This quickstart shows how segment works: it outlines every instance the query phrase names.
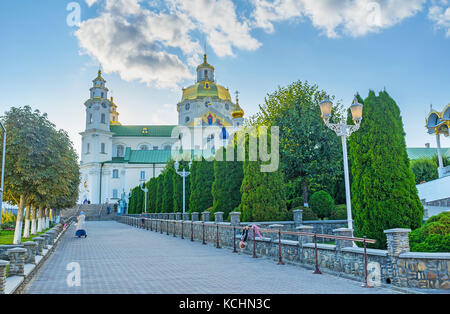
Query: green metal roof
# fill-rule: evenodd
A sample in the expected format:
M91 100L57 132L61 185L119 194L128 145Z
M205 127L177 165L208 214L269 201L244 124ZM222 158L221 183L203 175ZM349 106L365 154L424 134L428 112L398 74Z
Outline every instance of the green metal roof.
M174 127L177 127L174 125L125 125L127 126L121 125L110 125L110 131L114 133L114 136L145 137L171 137L171 134Z
M105 163L117 163L140 164L163 164L168 162L171 158L172 150L132 150L128 146L125 151L124 157L121 158L117 157L112 158L112 160ZM196 150L192 150L191 153L193 155L202 155L206 158L208 158L215 155L211 151L205 150L206 151Z
M407 152L410 159L411 160L419 159L424 158L431 158L435 155L437 155L437 148L428 148L422 147L424 148L407 148ZM441 148L442 154L443 156L447 156L450 157L450 148Z

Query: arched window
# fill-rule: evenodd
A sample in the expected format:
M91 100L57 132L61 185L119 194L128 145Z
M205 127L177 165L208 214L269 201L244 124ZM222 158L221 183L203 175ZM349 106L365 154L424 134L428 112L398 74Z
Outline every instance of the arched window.
M185 121L186 123L190 121L190 117L188 115L185 119Z
M141 145L139 149L144 151L149 150L149 146L144 144L145 145Z
M93 122L93 115L91 112L89 115L89 124L92 124Z
M105 143L101 143L101 153L104 154L106 153L106 148Z
M101 123L106 124L106 117L104 113L102 113L101 116Z
M186 111L190 110L190 104L189 103L185 105L185 109Z
M90 152L90 143L87 143L86 155L87 154L91 153Z
M115 178L119 178L119 170L117 169L113 169L112 177Z
M165 145L163 149L164 150L171 150L171 145Z

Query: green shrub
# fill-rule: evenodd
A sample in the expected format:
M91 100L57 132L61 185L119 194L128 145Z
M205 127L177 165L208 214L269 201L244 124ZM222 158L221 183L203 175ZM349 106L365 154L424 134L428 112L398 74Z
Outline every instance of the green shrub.
M426 182L434 180L438 178L438 168L432 160L427 158L422 158L424 159L419 159L411 161L411 168L414 173L415 177L415 180L416 184L420 184L422 182Z
M322 190L322 191L315 192L311 197L309 204L309 205L312 210L318 217L322 219L330 216L332 212L332 211L335 207L334 201L330 194L327 192Z
M345 204L341 204L343 205L338 205L333 209L331 214L329 218L331 220L346 220L347 218L347 208Z
M450 212L443 212L438 215L434 216L427 220L423 226L412 231L409 236L410 244L410 248L412 252L450 252Z
M290 209L297 209L304 206L304 202L303 197L299 196L301 197L297 197L291 200L290 201Z
M319 217L311 210L312 209L307 207L301 206L302 207L298 207L298 209L303 209L302 216L303 221L315 220L319 220Z

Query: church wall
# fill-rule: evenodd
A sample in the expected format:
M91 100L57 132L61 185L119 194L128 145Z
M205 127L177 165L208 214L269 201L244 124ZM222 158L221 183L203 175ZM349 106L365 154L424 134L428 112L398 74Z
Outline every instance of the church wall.
M166 145L175 143L177 139L166 137L113 137L112 144L113 156L116 156L117 149L117 145L125 145L125 147L131 147L132 150L139 150L139 147L144 144L149 146L152 151L154 146L158 146L158 149L161 150L165 144Z

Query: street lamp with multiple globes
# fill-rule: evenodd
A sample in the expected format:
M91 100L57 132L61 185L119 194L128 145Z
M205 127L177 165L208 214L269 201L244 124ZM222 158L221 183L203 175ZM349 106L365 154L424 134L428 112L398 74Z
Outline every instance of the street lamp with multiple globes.
M353 230L353 224L351 208L351 199L350 192L349 171L348 167L347 144L347 139L353 132L357 131L360 127L361 122L362 118L362 113L363 105L359 103L356 96L350 108L355 125L347 125L344 116L341 117L340 123L334 124L329 121L331 116L332 108L333 103L329 99L328 97L324 97L326 98L320 103L320 107L323 119L326 126L335 132L338 136L342 138L343 157L345 182L347 212L348 228Z
M189 170L188 172L184 167L182 171L179 171L179 167L180 165L178 161L177 160L174 164L175 172L183 178L183 213L185 213L185 180L190 174ZM190 161L188 166L188 170L190 169L192 165L192 161Z
M147 214L147 197L148 189L149 188L145 187L145 179L141 179L140 182L140 187L143 192L144 192L145 198L144 204L145 214Z

